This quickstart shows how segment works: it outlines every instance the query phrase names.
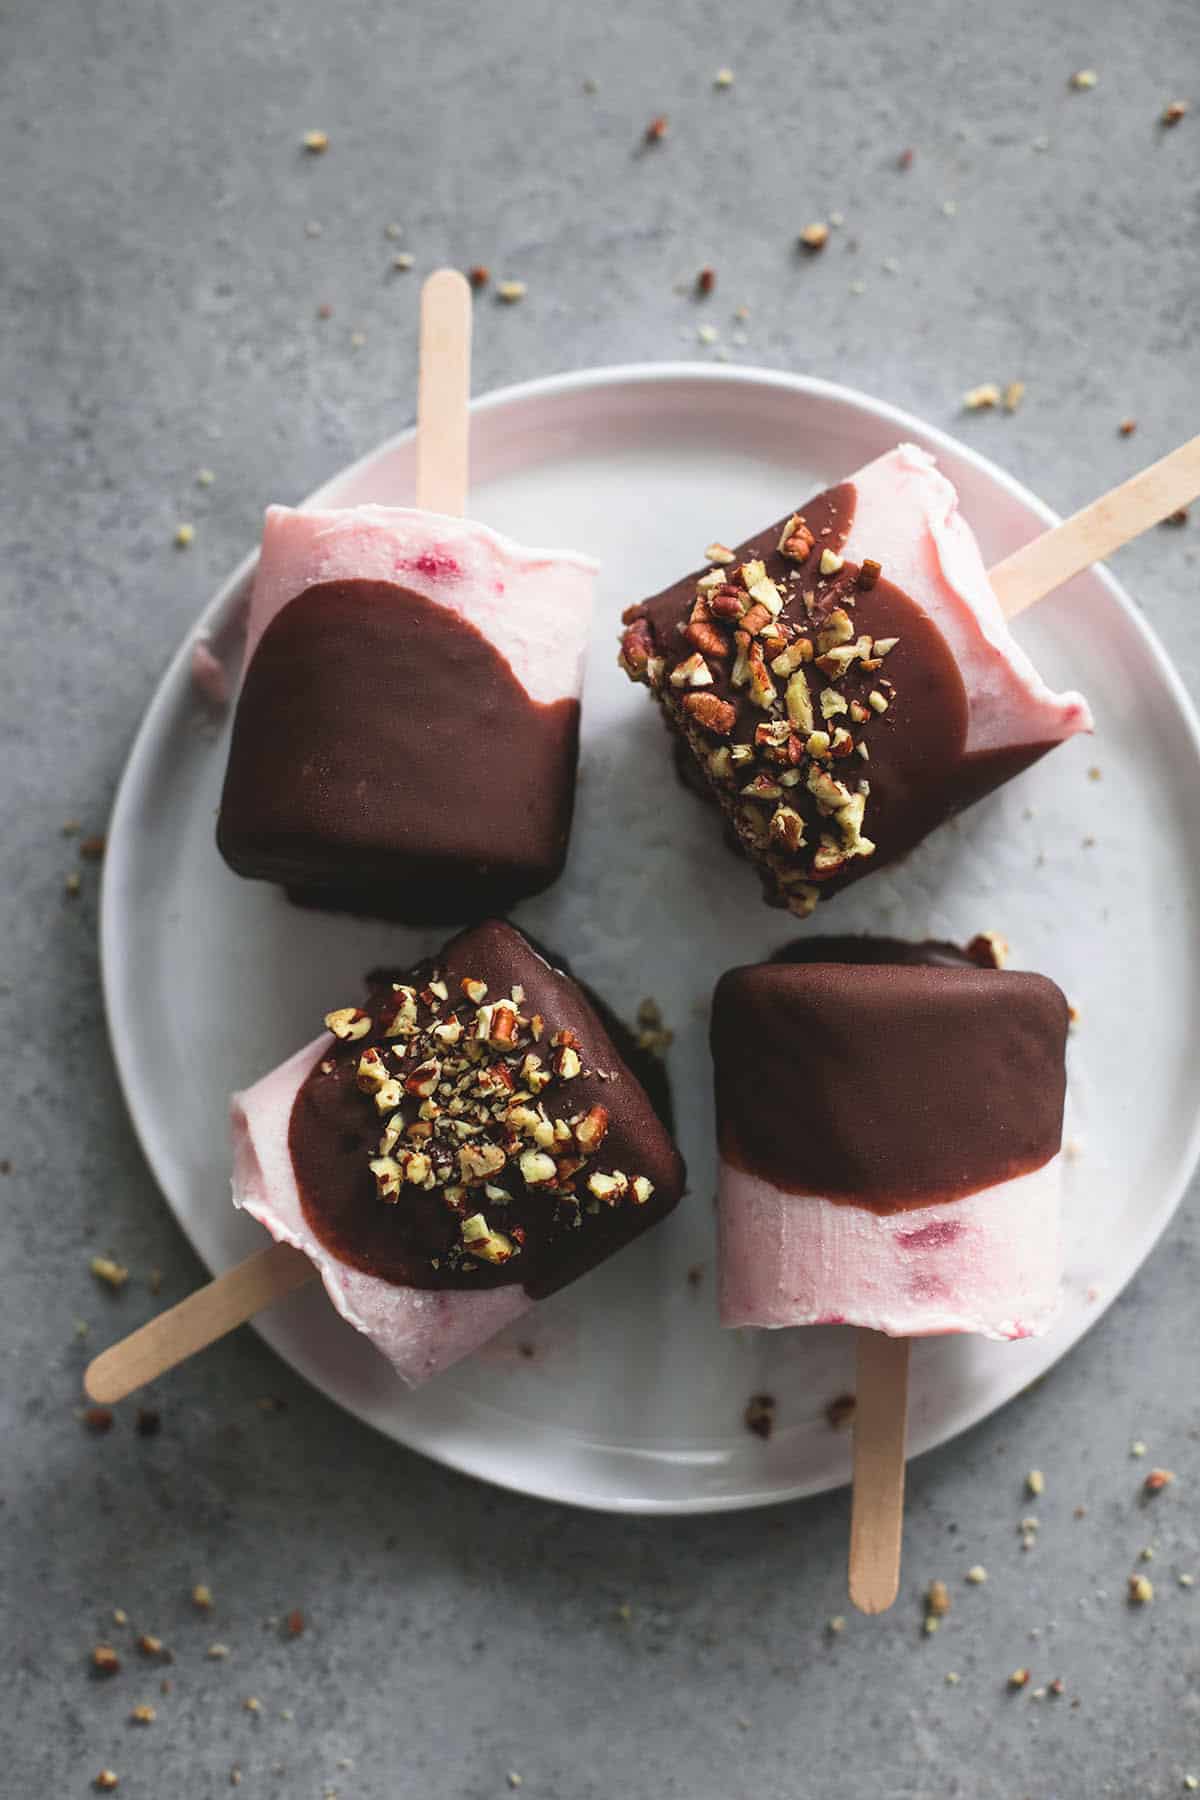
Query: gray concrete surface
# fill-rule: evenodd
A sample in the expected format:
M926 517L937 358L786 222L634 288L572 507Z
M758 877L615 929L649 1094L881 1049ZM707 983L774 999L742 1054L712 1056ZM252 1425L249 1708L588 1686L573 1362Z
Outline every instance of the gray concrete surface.
M264 1797L501 1796L518 1775L530 1800L1001 1796L1173 1796L1200 1767L1199 1599L1177 1576L1197 1570L1197 1226L1195 1195L1129 1291L1035 1394L912 1469L904 1595L889 1618L825 1630L844 1601L845 1496L740 1517L648 1522L589 1516L496 1493L392 1448L309 1392L246 1331L160 1385L161 1435L140 1439L128 1405L104 1438L79 1423L79 1374L88 1350L154 1309L141 1273L159 1267L166 1301L201 1276L132 1142L104 1042L95 941L97 873L59 827L102 828L131 733L168 655L217 580L252 542L264 498L296 496L411 416L415 280L437 262L481 263L529 284L522 306L480 305L476 385L616 360L718 354L694 341L702 316L728 337L735 303L752 307L738 358L834 375L952 426L1065 510L1198 429L1200 18L1190 0L889 4L559 4L322 5L313 0L9 0L0 16L3 508L1 1009L8 1065L0 1117L4 1446L0 1527L9 1651L0 1707L0 1791L16 1796L77 1796L108 1766L131 1799L241 1792ZM1194 691L1200 682L1195 516L1118 559ZM958 418L964 388L1021 378L1027 394L1016 415ZM139 1274L118 1299L90 1279L89 1253L113 1243ZM922 1637L920 1591L935 1575L950 1582L956 1605L937 1637ZM1037 1549L1019 1550L1025 1469L1047 1471ZM820 258L797 259L794 232L836 209L847 221ZM1122 1598L1141 1545L1155 1545L1153 1605L1134 1610ZM720 284L704 315L675 286L708 262ZM133 1650L135 1629L161 1634L176 1660L160 1669ZM1152 1509L1138 1500L1151 1461L1179 1477ZM87 1658L100 1640L120 1648L122 1672L94 1678ZM1176 94L1197 104L1173 132L1156 122ZM645 124L668 114L668 141L635 155ZM312 126L331 134L328 155L306 158L299 139ZM212 1585L211 1617L189 1603L193 1583ZM180 519L196 522L191 552L171 547ZM309 1623L296 1639L275 1623L295 1607ZM977 1561L992 1573L978 1592L960 1578ZM1090 93L1067 86L1083 66L1100 72ZM1017 1665L1032 1669L1030 1691L1005 1691Z

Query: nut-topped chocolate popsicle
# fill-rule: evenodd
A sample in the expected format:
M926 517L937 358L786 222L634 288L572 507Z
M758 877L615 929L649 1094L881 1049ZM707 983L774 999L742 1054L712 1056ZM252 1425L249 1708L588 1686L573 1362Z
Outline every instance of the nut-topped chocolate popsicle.
M681 1160L649 1097L580 986L548 963L514 927L493 920L456 937L435 957L406 972L370 976L365 1004L333 1010L325 1020L330 1032L233 1100L234 1202L312 1258L337 1309L375 1342L409 1384L419 1382L464 1356L535 1302L583 1274L664 1217L679 1200L684 1179Z
M806 917L819 899L904 855L945 818L986 794L1067 737L1090 726L1089 709L1078 694L1054 695L1042 682L1004 623L973 534L958 513L956 493L926 453L905 444L733 550L710 544L708 566L626 612L620 660L628 676L649 686L684 746L689 770L718 802L738 846L757 867L769 902Z

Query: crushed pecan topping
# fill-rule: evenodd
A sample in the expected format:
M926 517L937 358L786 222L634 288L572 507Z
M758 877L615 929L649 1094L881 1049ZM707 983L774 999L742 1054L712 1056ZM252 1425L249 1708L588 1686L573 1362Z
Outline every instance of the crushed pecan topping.
M327 1023L344 1038L370 1037L353 1065L356 1086L383 1123L376 1154L367 1160L381 1202L403 1206L407 1192L436 1193L460 1224L448 1263L467 1272L481 1263L500 1266L520 1255L527 1234L519 1224L506 1224L504 1210L518 1194L535 1189L551 1208L567 1207L570 1223L580 1226L583 1213L625 1201L644 1206L655 1187L645 1175L592 1166L608 1135L609 1112L601 1103L553 1111L546 1101L561 1101L586 1073L586 1049L573 1030L548 1028L546 1019L526 1009L524 988L494 995L482 979L464 976L455 994L439 971L420 988L395 981L371 1013L348 1007L328 1015ZM725 707L716 696L694 692L686 700ZM436 1268L447 1259L430 1258Z
M653 625L637 605L627 609L619 662L631 679L650 685L689 745L740 841L772 885L774 898L802 918L813 910L824 884L877 849L867 830L871 784L850 774L871 761L867 731L889 729L896 688L880 671L899 640L860 632L855 619L856 599L875 588L884 573L880 561L847 562L829 540L829 530L794 511L779 530L775 553L742 560L715 539L708 547L709 566L696 578L690 609L669 631Z

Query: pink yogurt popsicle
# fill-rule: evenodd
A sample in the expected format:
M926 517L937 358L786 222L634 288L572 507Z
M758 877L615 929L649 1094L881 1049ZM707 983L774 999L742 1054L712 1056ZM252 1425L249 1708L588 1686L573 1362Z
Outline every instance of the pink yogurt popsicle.
M964 1331L1008 1340L1045 1332L1057 1308L1060 1276L1059 1219L1067 1005L1059 989L1043 976L975 967L951 946L907 947L884 942L816 939L801 947L805 961L768 963L727 972L715 991L712 1030L719 1132L720 1312L724 1325L765 1327L843 1323L904 1337Z
M525 549L480 524L414 509L363 506L327 512L269 508L248 619L245 662L218 825L218 847L238 874L279 882L314 903L418 920L466 918L499 911L556 880L565 860L573 806L580 696L596 565L583 555Z
M683 1192L683 1164L650 1096L613 1039L629 1035L613 1020L611 1033L587 994L508 924L491 920L458 935L436 955L407 971L374 973L363 1005L330 1013L329 1031L232 1100L234 1204L311 1258L337 1311L376 1345L408 1385L417 1385L466 1356L542 1298L577 1278L667 1216Z
M732 551L710 545L711 563L627 611L620 662L631 679L648 684L683 752L685 776L719 803L732 839L758 870L768 902L805 917L823 897L906 854L931 830L1071 736L1092 727L1087 704L1077 693L1055 694L1046 686L1008 629L953 488L925 451L903 444Z

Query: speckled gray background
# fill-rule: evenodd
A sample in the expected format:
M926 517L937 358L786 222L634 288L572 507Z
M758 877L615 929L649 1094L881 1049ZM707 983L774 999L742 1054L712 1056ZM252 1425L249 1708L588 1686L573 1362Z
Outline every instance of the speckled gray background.
M0 1789L15 1796L74 1796L108 1765L130 1799L241 1792L260 1797L502 1796L516 1774L530 1800L1002 1796L1173 1796L1200 1765L1199 1599L1177 1577L1199 1567L1195 1196L1123 1299L1034 1394L912 1470L902 1602L888 1618L825 1629L844 1610L845 1495L741 1517L645 1522L594 1517L498 1494L393 1448L309 1393L246 1330L158 1386L162 1434L139 1439L132 1405L98 1438L76 1416L85 1356L151 1312L150 1269L170 1301L202 1276L140 1160L116 1090L102 1028L95 941L97 872L60 827L101 831L131 734L166 658L216 583L252 543L265 498L293 499L411 417L416 280L438 262L479 263L529 284L522 306L478 305L476 387L604 361L720 354L838 377L960 431L1065 511L1198 429L1200 103L1173 132L1156 123L1172 96L1200 100L1200 16L1191 0L1054 4L627 4L391 5L159 0L9 0L0 17L3 472L3 880L0 953L7 1068L2 1118L4 1603L13 1638L0 1705ZM1196 517L1123 553L1117 565L1197 688ZM1025 380L1020 412L959 419L964 388ZM921 1635L921 1590L935 1575L949 1581L955 1606L936 1638ZM797 258L795 231L837 210L846 220L819 258ZM134 1272L117 1298L88 1275L89 1255L111 1246ZM1037 1548L1022 1553L1023 1476L1045 1469ZM1153 1546L1154 1604L1130 1609L1123 1592L1142 1546ZM708 262L719 286L702 311L677 288ZM108 1639L125 1662L107 1681L88 1674L91 1646ZM146 1629L175 1652L165 1670L138 1657L131 1634ZM1147 1505L1139 1484L1153 1461L1176 1471L1174 1487ZM640 133L655 113L671 119L667 142L639 156ZM291 1640L272 1621L299 1607L308 1629ZM733 306L749 304L745 346L731 344ZM216 1594L208 1619L187 1598L199 1580ZM310 127L331 135L324 158L300 149ZM190 552L172 548L179 521L196 524ZM1007 1693L1009 1671L1026 1663L1031 1688ZM1087 65L1101 76L1090 93L1067 85ZM153 1725L127 1722L137 1702L158 1706Z

